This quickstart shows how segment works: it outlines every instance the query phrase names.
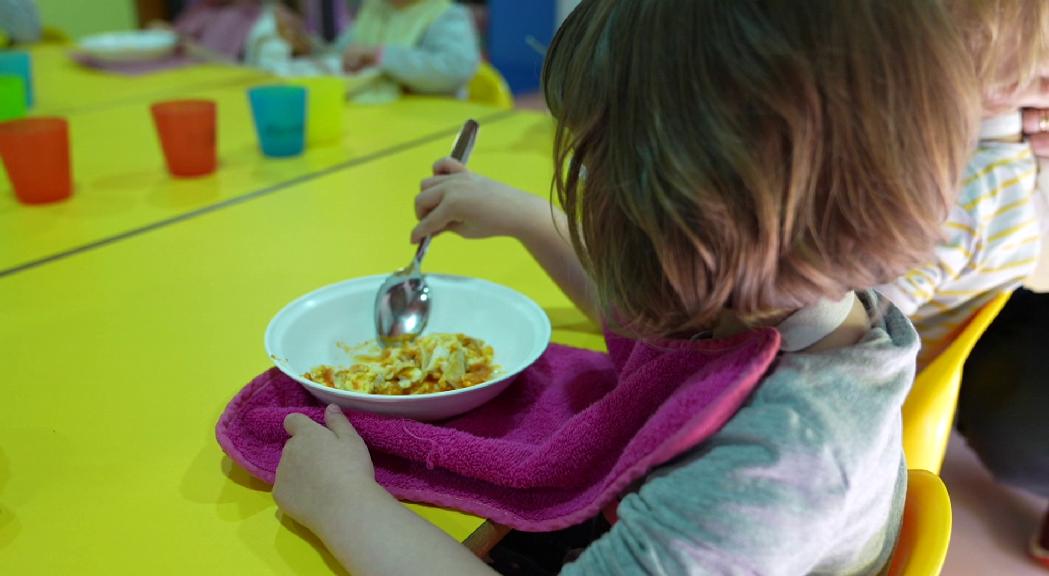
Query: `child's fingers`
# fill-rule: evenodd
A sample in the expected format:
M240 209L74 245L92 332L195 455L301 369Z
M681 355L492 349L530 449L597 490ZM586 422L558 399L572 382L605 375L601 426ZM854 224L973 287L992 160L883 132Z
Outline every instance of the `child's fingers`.
M325 421L327 426L335 435L338 439L348 439L358 437L356 432L341 409L336 404L329 404L325 411Z
M311 430L321 428L321 426L302 413L291 413L284 420L284 427L290 436L295 436L307 432Z
M424 237L436 235L447 229L449 225L455 221L450 215L446 204L440 204L426 215L418 224L412 232L411 237L411 243L420 243Z
M429 177L421 181L420 186L420 190L424 191L440 184L446 180L451 176L447 175L438 175Z
M415 209L416 217L420 220L424 218L444 200L444 189L439 187L426 189L415 198Z
M461 162L449 157L446 157L439 160L434 164L433 169L434 175L445 175L463 172L467 169Z
M466 172L459 172L459 173L435 175L425 179L420 184L420 190L425 190L449 181L462 181L466 176Z
M1049 159L1049 133L1042 133L1034 134L1029 136L1028 139L1034 153L1037 157Z
M1043 132L1049 132L1049 109L1029 108L1023 110L1023 131L1027 134L1037 134Z

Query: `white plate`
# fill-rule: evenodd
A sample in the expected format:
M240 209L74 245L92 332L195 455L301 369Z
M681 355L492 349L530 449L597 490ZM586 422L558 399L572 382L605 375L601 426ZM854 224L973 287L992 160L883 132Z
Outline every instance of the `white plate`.
M355 345L375 338L373 307L375 295L385 277L378 276L349 280L319 289L291 302L274 317L265 332L266 351L280 370L300 383L319 400L347 408L425 420L441 419L464 413L492 399L506 388L512 377L535 362L548 346L551 333L550 322L544 311L529 298L513 290L487 281L462 277L429 275L427 281L431 289L432 307L427 333L461 333L481 339L494 348L496 362L501 369L495 380L460 390L409 396L385 396L339 390L315 383L302 376L320 364L347 366L353 361L336 343Z
M178 37L174 32L166 30L145 30L107 33L89 36L80 41L79 47L82 52L95 59L108 62L125 62L155 60L166 57L174 52L178 43Z

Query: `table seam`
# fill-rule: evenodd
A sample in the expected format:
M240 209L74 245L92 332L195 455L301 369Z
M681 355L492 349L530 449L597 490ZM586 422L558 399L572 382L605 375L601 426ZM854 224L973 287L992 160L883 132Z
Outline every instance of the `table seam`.
M31 110L36 116L46 117L53 116L70 116L91 113L140 104L146 105L158 99L170 99L205 91L239 87L253 83L262 85L268 83L265 77L245 78L228 79L219 81L201 82L187 86L182 86L178 91L165 90L129 97L125 99L108 101L79 107L75 106L62 107L53 109ZM268 79L269 83L277 82L277 79Z

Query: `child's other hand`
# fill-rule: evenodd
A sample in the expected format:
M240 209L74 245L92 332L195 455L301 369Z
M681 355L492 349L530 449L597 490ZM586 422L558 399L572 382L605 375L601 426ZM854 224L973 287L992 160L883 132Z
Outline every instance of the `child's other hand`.
M364 492L363 487L375 486L373 465L367 447L339 408L331 404L325 411L326 427L318 424L303 414L291 414L284 421L285 430L292 436L285 445L277 471L273 492L276 502L283 511L315 532L332 519L325 517L338 507L339 499L345 495L352 498L354 493Z
M344 51L342 59L344 71L348 73L355 73L378 64L379 52L378 48L350 45Z
M297 20L292 14L284 10L277 10L276 16L278 35L292 47L292 54L296 57L305 56L312 53L312 43L301 21Z
M1023 111L1023 126L1024 132L1036 156L1043 159L1049 159L1049 103L1048 105L1038 108L1028 108Z
M421 182L421 192L415 200L416 216L420 221L411 234L412 242L417 243L425 236L439 234L445 231L452 231L466 238L483 238L495 236L511 236L520 237L526 227L544 212L549 213L549 204L542 199L468 171L462 163L450 158L444 158L434 165L434 176Z

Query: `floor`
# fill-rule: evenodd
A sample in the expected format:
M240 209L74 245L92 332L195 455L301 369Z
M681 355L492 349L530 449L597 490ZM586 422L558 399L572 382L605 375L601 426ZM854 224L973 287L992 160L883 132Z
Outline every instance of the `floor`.
M1047 502L996 484L960 436L956 435L952 438L942 475L951 495L954 517L951 545L943 572L943 576L1049 576L1049 572L1030 561L1026 555L1027 542L1039 523L1046 509ZM540 92L516 96L517 108L533 110L545 110L545 102Z
M984 576L999 575L1022 576L1049 576L1049 571L1038 566L1026 557L1026 543L1039 523L1047 506L1047 502L996 484L960 436L955 435L951 441L942 475L951 495L954 516L951 544L943 572L944 576Z

